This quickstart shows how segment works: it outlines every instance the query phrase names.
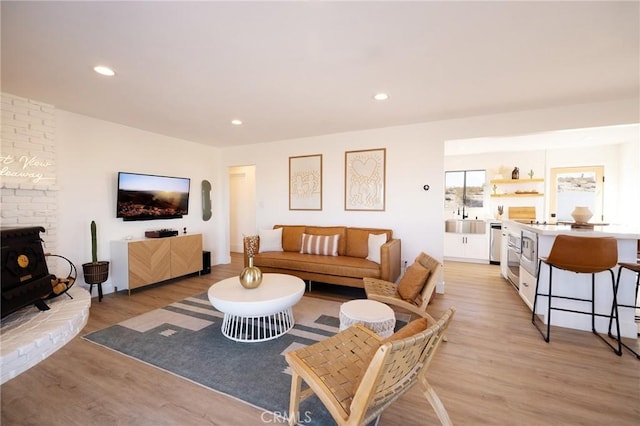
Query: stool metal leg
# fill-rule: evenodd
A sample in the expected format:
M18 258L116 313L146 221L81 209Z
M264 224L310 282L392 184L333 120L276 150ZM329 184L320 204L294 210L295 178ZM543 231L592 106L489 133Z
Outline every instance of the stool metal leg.
M609 327L608 334L611 338L615 338L618 340L619 344L623 346L635 355L637 359L640 359L640 353L639 353L621 341L619 326L619 323L617 329L617 334L618 335L614 336L611 331L612 323L612 317L609 323ZM614 301L617 302L615 298L619 289L620 279L623 269L627 269L620 265L618 272L618 276L615 284L614 291ZM638 289L640 285L640 273L637 274L634 302L635 300L637 304L638 293ZM635 305L623 305L617 304L618 308L619 307L639 308ZM612 305L612 316L614 308ZM634 314L635 317L635 311Z
M609 316L610 322L610 326L615 317L617 334L620 335L620 331L617 300L616 293L617 285L616 287L615 275L612 269L608 270L611 275L611 279L613 295L612 310L610 315L595 313L595 274L591 274L591 299L583 299L561 296L555 296L562 299L569 299L582 301L591 303L591 312L587 311L579 311L557 307L552 308L552 291L553 265L547 263L549 270L548 293L539 293L539 286L542 262L540 260L538 270L538 277L536 281L536 290L534 298L532 317L532 322L538 330L546 342L550 342L551 310L557 310L591 315L592 332L610 347L618 356L622 355L622 343L620 337L616 338L617 344L617 348L604 338L601 334L597 332L595 325L595 316ZM536 312L538 296L544 296L548 298L547 314L546 335L536 322Z
M617 336L616 340L617 342L617 349L599 333L596 331L595 324L595 274L592 274L592 332L610 347L618 356L622 356L622 345L620 335L620 330L617 301L616 292L616 284L615 275L612 269L608 269L611 276L613 298L612 305L612 312L609 316L610 321L610 325L614 318L616 322Z
M550 316L551 296L550 298L551 290L552 266L548 264L547 265L549 269L549 294L539 293L539 285L541 273L542 260L538 260L538 275L536 281L536 288L534 298L533 310L532 315L532 323L540 333L545 341L549 343L550 323ZM547 330L546 336L536 322L536 312L537 306L538 296L547 296L548 302Z

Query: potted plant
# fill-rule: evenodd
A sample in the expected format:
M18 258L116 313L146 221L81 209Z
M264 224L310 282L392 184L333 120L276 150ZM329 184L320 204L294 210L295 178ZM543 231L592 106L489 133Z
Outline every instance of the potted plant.
M97 233L95 221L91 221L91 226L92 259L92 262L82 264L85 283L90 284L90 293L94 284L98 284L99 296L100 301L102 297L102 293L101 284L107 280L109 269L109 261L97 261Z

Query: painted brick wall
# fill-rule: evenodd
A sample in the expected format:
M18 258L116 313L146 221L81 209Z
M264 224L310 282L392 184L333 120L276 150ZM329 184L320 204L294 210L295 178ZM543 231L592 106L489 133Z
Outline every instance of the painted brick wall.
M51 105L8 94L1 93L1 121L0 182L0 224L4 227L43 226L47 231L42 235L46 252L56 253L58 220L58 190L56 180L55 108ZM55 273L55 261L50 266L50 272Z

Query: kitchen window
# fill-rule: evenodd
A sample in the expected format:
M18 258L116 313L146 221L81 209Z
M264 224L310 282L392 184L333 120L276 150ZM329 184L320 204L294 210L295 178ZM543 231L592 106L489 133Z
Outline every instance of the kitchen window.
M459 171L445 171L445 209L456 209L462 207L483 207L484 199L484 189L486 181L486 170L463 170Z
M573 221L571 213L576 206L588 206L594 215L594 222L603 221L603 198L604 166L586 166L584 167L552 168L550 172L551 179L550 196L550 212L555 213L558 221Z

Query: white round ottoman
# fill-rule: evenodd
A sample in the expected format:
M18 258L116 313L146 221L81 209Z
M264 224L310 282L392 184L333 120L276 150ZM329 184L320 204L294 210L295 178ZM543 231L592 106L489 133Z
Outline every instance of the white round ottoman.
M396 321L394 312L388 305L376 301L365 299L357 299L342 304L340 310L340 331L344 330L356 323L360 323L380 336L384 338L391 336L393 334Z

